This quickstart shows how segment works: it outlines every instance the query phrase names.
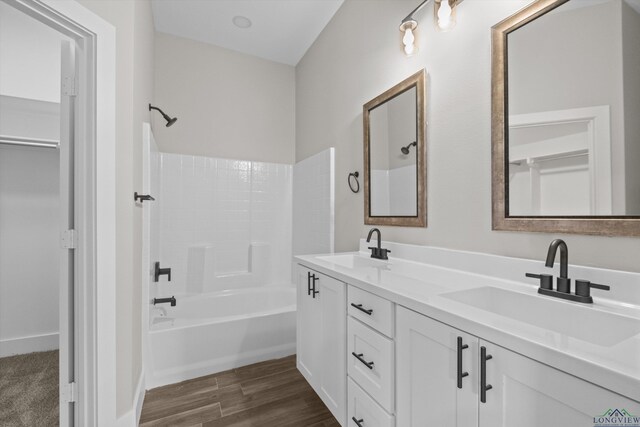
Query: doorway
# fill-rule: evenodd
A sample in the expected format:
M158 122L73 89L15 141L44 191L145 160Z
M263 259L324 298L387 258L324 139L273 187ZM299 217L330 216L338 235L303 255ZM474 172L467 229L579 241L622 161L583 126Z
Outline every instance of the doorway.
M26 327L47 309L58 322L49 320L51 330L41 334L26 334L28 347L7 344L0 329L0 352L19 354L57 352L48 362L58 367L59 377L54 386L58 392L49 394L57 402L60 425L97 426L114 426L115 418L115 231L115 28L74 1L56 0L0 0L3 15L12 14L13 19L30 19L55 34L59 41L56 53L58 60L58 102L50 101L56 111L50 120L58 123L58 135L36 135L38 119L31 109L22 122L16 119L15 110L3 108L0 112L0 121L11 117L10 123L28 123L25 129L8 129L3 148L20 153L26 166L18 172L22 178L40 180L36 188L46 186L51 200L56 199L58 209L49 208L48 229L54 235L56 255L48 257L47 282L56 284L57 297L48 299L48 304L37 308L33 300L0 297L27 316L22 319L8 322L0 319L0 328L7 326ZM17 233L22 239L8 240L9 233L0 234L0 241L8 243L9 251L16 251L19 244L26 247L27 272L41 268L34 255L45 240L27 242L26 235ZM49 166L55 164L58 169L57 179L42 180L45 169L39 167L35 157L46 157L49 152ZM27 205L43 198L14 191ZM36 209L27 209L26 214L18 217L26 224L36 224L35 218L28 216ZM24 63L16 72L26 76L36 68ZM28 58L27 50L21 50L19 38L16 57ZM27 185L26 181L1 179L10 184ZM0 61L0 73L10 69L5 61ZM26 85L26 89L39 87L40 79ZM25 425L49 425L48 420L43 420ZM13 36L0 41L12 46ZM17 166L5 155L6 163ZM22 96L30 102L34 96ZM57 273L51 266L53 257ZM8 81L3 73L0 80ZM54 217L56 226L50 227ZM35 35L30 32L25 39ZM33 102L25 103L32 108Z

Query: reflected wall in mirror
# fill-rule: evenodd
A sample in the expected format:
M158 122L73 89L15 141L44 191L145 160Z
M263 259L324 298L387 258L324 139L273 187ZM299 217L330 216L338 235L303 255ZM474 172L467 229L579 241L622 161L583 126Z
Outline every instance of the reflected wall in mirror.
M640 203L640 111L640 0L539 0L492 28L493 59L493 229L510 230L639 235Z
M424 94L425 72L422 70L365 104L363 115L364 119L365 209L365 223L379 225L426 226L425 145Z

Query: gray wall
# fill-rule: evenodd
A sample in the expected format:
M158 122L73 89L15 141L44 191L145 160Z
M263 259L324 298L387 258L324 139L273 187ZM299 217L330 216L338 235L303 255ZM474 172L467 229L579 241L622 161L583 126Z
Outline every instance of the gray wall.
M625 2L622 2L622 38L623 60L624 102L624 118L626 177L626 192L627 214L640 215L640 122L640 114L640 15Z
M427 134L428 228L381 227L383 238L388 240L536 259L542 259L554 234L503 232L491 231L491 96L490 27L528 4L528 0L467 0L458 7L457 27L449 32L438 32L433 26L432 7L427 7L416 16L420 22L418 29L419 53L407 59L402 52L399 22L417 3L412 0L347 0L296 68L296 160L302 160L330 146L336 146L336 251L357 250L359 238L365 237L368 229L363 222L363 194L352 194L346 185L348 171L362 170L362 104L422 68L427 69ZM640 239L564 235L571 250L570 262L601 267L639 271Z
M295 76L294 67L235 52L215 46L166 34L156 33L156 76L155 95L157 104L168 113L179 118L179 122L167 129L160 115L154 117L154 132L160 151L204 156L294 164L295 136Z
M141 188L142 174L142 123L151 121L147 103L153 103L154 61L154 31L150 0L123 1L79 0L81 4L114 26L116 31L116 164L118 171L116 181L116 336L117 354L116 359L117 415L122 416L132 409L134 393L142 368L141 340L142 322L141 282L142 272L141 257L142 233L141 222L142 218L141 209L135 206L132 196L133 192Z

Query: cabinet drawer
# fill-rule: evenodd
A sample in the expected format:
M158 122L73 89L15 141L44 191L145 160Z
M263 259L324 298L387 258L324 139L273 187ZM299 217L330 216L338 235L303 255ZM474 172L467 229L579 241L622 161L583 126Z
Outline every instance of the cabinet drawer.
M393 315L394 311L393 303L385 299L368 292L362 290L353 286L348 286L348 303L347 305L349 314L389 337L393 337L394 329Z
M348 407L347 426L352 427L358 427L358 423L353 420L358 420L363 427L394 427L395 423L394 417L388 413L379 405L350 378L348 381Z
M370 395L389 413L393 413L394 409L394 342L354 318L348 317L348 354L347 371L350 377Z

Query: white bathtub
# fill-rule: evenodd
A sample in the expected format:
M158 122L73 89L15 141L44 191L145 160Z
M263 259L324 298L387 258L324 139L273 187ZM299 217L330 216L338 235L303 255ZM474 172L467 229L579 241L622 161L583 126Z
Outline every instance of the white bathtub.
M295 286L250 288L205 294L182 296L176 295L177 306L162 305L151 309L149 338L150 354L146 361L152 365L148 371L151 377L146 379L149 389L273 358L295 354L296 320L296 305Z

